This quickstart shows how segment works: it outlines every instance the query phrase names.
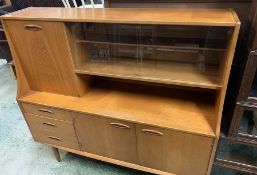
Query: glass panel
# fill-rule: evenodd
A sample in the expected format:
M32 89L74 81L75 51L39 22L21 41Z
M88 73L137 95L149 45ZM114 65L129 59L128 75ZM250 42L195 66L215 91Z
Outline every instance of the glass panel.
M217 153L217 159L227 160L230 161L247 165L251 165L252 166L257 167L257 148L251 146L240 144L226 140L227 139L221 139L219 143L219 145L216 155Z
M241 119L239 128L238 133L239 136L250 139L256 139L257 141L257 111L255 111L245 110Z
M222 66L219 64L223 61L227 47L228 41L232 33L231 28L227 27L183 26L155 25L116 24L88 23L72 23L68 25L74 38L76 38L76 48L81 49L77 64L75 64L77 70L83 71L90 74L113 75L117 75L127 77L133 77L137 79L155 80L157 79L168 83L171 81L202 83L212 86L219 86L220 80L220 70Z

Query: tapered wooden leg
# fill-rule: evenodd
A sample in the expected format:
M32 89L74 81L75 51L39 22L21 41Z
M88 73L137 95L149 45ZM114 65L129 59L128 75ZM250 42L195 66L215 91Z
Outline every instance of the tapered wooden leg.
M57 159L58 162L62 161L61 160L60 154L58 149L53 147L54 148L52 148L56 159Z

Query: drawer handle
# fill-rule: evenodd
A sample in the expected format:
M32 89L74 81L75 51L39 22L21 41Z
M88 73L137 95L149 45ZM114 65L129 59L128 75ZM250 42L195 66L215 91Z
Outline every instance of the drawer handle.
M52 136L48 136L48 138L53 140L62 141L60 138Z
M124 124L118 123L110 123L111 126L123 129L130 129L130 126Z
M37 31L42 30L42 27L38 25L28 24L30 25L26 25L23 27L27 30L33 31Z
M45 122L42 124L49 126L56 127L56 125L52 123Z
M165 135L161 132L149 129L142 129L142 133L143 131L144 133L158 136L162 136Z
M38 111L51 114L54 114L54 112L46 109L39 109Z

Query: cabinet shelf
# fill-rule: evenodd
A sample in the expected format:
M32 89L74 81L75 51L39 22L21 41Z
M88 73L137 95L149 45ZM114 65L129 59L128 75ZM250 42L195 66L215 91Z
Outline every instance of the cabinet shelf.
M67 96L44 92L32 92L28 95L19 99L19 101L23 102L40 104L50 106L97 115L118 119L130 121L138 123L161 127L210 137L214 137L215 133L214 129L216 124L213 101L209 95L200 92L190 93L186 92L182 94L179 90L170 89L169 91L171 95L159 95L139 92L137 93L128 91L99 88L92 88L89 92L82 97L75 97Z
M196 65L183 63L165 62L160 62L156 63L153 61L145 61L141 67L135 66L136 63L131 62L130 59L123 59L123 61L117 62L112 64L107 62L101 61L95 61L88 62L78 69L75 69L75 72L81 74L96 75L100 76L113 77L125 79L139 80L142 81L162 83L166 84L179 85L193 87L197 87L211 89L219 89L222 87L219 81L216 67L205 67L205 71L199 70Z

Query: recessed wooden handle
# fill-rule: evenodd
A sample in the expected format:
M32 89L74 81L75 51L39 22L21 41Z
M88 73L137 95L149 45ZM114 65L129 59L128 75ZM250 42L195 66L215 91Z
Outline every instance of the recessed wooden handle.
M161 132L155 130L147 129L142 129L142 133L143 131L144 133L158 136L162 136L165 135Z
M41 108L41 109L38 110L38 111L51 114L54 114L54 112L46 109Z
M48 138L53 140L62 141L60 138L52 136L48 136Z
M42 124L49 126L56 127L56 125L52 123L46 122L45 122Z
M42 27L38 25L28 24L29 25L25 25L24 28L27 30L33 31L37 31L42 30Z
M130 129L130 126L120 123L110 123L111 126L123 129Z

